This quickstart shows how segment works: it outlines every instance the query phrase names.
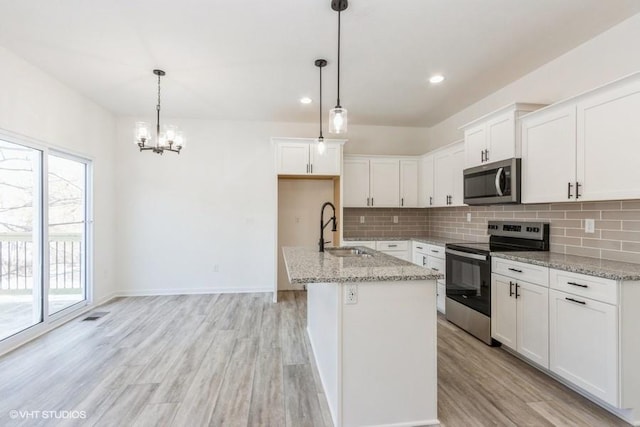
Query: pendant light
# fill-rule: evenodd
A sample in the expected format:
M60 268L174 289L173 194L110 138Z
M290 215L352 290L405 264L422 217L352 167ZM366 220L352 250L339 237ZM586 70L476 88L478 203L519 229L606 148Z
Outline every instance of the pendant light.
M315 64L319 69L319 116L320 120L319 122L320 126L319 131L319 136L317 139L317 147L319 154L323 154L326 148L322 131L322 68L327 65L327 61L324 59L315 59Z
M179 154L184 145L185 141L183 134L179 132L177 127L172 125L165 125L163 133L160 130L160 111L161 107L160 94L160 81L161 77L166 75L165 71L156 68L152 73L158 77L158 98L156 108L157 115L156 128L156 139L154 145L150 129L148 124L144 122L136 122L135 137L134 143L139 147L140 151L150 150L161 155L165 151L175 152Z
M329 132L339 134L347 132L348 123L347 110L340 105L340 63L341 29L341 12L347 9L348 5L348 0L332 0L331 5L333 10L338 12L338 37L337 76L337 102L335 107L330 110L329 125Z

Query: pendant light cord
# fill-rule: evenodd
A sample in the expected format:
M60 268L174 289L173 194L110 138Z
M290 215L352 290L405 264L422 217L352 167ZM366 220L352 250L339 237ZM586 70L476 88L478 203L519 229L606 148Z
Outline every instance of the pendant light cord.
M341 36L341 11L338 11L338 51L337 66L338 70L337 77L337 103L336 108L341 108L340 101L340 59L341 55L340 54L340 50L341 42L340 44Z
M319 66L320 74L320 83L319 102L320 106L319 110L320 122L320 127L319 140L323 140L322 127L322 66Z
M161 94L161 82L160 84L161 75L158 75L158 102L156 107L157 113L157 124L156 128L157 134L156 136L157 140L157 144L159 144L160 126L160 116L161 102L160 98Z

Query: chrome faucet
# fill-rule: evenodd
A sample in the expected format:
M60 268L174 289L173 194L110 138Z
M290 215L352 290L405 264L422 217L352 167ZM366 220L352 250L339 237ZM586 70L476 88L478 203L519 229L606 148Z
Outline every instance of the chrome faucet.
M330 202L325 202L322 206L321 210L320 231L319 248L319 252L324 252L324 247L325 243L323 235L323 232L327 225L331 222L333 223L332 227L332 231L335 232L337 231L336 213L335 206ZM323 217L324 211L327 206L331 206L333 211L333 215L325 224ZM326 242L329 243L331 242Z

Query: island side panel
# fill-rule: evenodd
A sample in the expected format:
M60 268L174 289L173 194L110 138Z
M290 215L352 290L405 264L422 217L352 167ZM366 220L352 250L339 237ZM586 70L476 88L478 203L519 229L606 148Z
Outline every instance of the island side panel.
M339 380L339 368L338 363L340 331L340 297L342 286L336 283L324 284L307 284L307 331L329 407L334 425L339 426L339 413L340 409L339 402L340 397Z
M356 304L346 305L343 298L342 333L343 426L416 425L437 424L437 328L436 305L436 280L424 281L410 281L359 283L357 289L358 300Z

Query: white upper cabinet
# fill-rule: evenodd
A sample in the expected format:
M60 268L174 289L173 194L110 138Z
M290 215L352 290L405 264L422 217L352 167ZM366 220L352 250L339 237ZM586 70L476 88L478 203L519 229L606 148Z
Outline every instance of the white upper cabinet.
M431 153L421 157L419 167L419 173L418 190L419 194L418 201L420 207L428 207L433 206L434 200L434 157Z
M465 150L464 167L468 168L480 165L484 163L489 163L516 157L520 157L520 136L519 117L523 114L539 109L543 105L518 103L507 106L474 121L462 127L465 132Z
M320 153L316 145L311 144L309 147L310 153L310 165L311 173L315 175L325 175L336 176L341 174L342 154L342 147L340 144L326 143L326 147L324 152Z
M409 159L405 160L400 160L400 207L418 207L418 189L419 167L419 160L415 159Z
M640 111L640 72L629 77L530 114L522 119L522 203L539 203L565 201L640 199L640 169L637 165L640 157L640 123L638 111Z
M337 176L341 175L342 155L342 146L343 142L325 142L325 151L321 154L318 150L318 145L315 141L307 139L286 139L274 139L275 145L277 174L282 175L318 175Z
M463 206L463 175L465 152L465 146L463 142L458 142L433 154L434 185L433 207L446 206Z
M344 162L343 179L343 201L344 207L365 207L370 206L369 183L369 160L361 158L345 158Z
M418 207L419 158L400 157L348 156L344 159L343 184L343 202L345 207Z
M396 159L377 159L370 159L370 177L369 181L371 201L371 206L376 207L398 207L400 203L399 193L400 179L399 161Z
M592 96L577 104L577 181L580 186L581 200L632 199L640 198L640 81L636 80L628 84Z
M522 187L522 193L521 198L523 203L561 202L575 199L575 184L576 164L575 160L576 146L576 113L575 106L570 105L563 108L554 109L530 115L522 119L522 167L521 171Z
M289 175L304 175L309 173L309 143L279 143L276 148L277 156L277 166L278 174Z

